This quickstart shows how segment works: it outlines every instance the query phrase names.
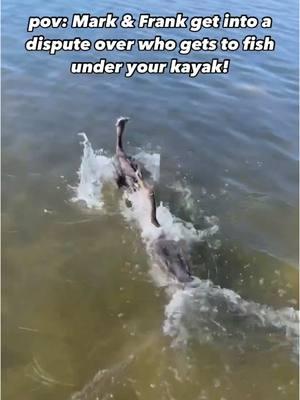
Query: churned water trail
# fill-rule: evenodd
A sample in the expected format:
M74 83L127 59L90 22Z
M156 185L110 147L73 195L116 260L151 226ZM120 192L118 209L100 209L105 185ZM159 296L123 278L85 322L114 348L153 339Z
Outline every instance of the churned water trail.
M193 282L184 286L175 281L172 277L159 267L155 261L152 251L152 244L162 234L168 239L179 243L183 241L189 246L196 242L203 241L217 233L219 229L217 217L205 217L213 222L210 227L202 230L196 229L193 223L184 221L173 215L169 208L161 202L157 208L157 217L161 225L159 229L150 222L150 202L141 190L130 194L124 194L119 203L121 214L128 223L136 226L140 233L150 260L150 273L155 283L166 288L166 292L169 300L165 307L165 319L163 323L163 330L164 334L172 337L172 346L178 346L187 345L189 341L197 341L201 343L208 343L221 344L228 341L234 346L247 345L247 339L251 340L251 331L258 330L267 336L270 332L275 331L282 334L292 346L294 354L298 353L299 331L299 312L290 306L277 310L269 306L244 299L235 291L214 285L210 280L201 280L195 277ZM104 206L102 192L104 182L113 182L114 176L113 158L104 155L103 150L94 151L86 135L82 134L84 139L81 143L83 147L83 153L78 173L79 183L74 189L76 195L71 201L84 201L87 207L100 209ZM140 152L137 158L141 162L145 161L145 166L154 180L158 180L160 167L160 155ZM189 189L180 185L174 185L174 190L180 191L188 201L188 207L193 204L192 193ZM129 199L131 206L126 203Z
M266 336L273 332L282 333L282 343L286 339L293 349L293 359L297 361L297 356L299 349L299 311L291 307L287 307L277 310L269 306L245 300L237 293L232 290L214 285L211 281L195 279L194 283L189 287L172 290L170 302L165 307L164 333L172 337L174 346L186 345L190 339L201 343L213 343L219 345L229 345L236 347L245 346L251 348L251 333L258 332Z

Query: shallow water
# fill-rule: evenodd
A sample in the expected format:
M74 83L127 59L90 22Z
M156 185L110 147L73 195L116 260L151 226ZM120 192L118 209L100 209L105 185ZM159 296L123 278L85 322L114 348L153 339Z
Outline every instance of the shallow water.
M74 1L71 7L57 1L44 4L34 0L26 4L13 0L3 4L2 215L2 307L3 337L2 342L3 398L8 399L216 399L296 399L298 382L297 344L298 272L298 61L297 2L293 1L288 7L277 0L259 1L243 6L233 0L215 7L209 2L168 2L136 4L107 3ZM26 38L26 20L29 15L70 15L74 12L89 12L96 15L112 11L119 14L129 10L134 14L145 11L155 14L209 14L226 11L262 16L269 13L274 19L272 34L277 42L277 52L262 54L232 53L231 73L226 76L205 76L192 80L184 76L138 76L126 80L119 76L70 76L67 65L73 60L86 59L87 55L61 54L51 57L39 54L26 54L22 46ZM133 206L130 210L112 183L111 159L114 149L114 121L120 115L130 115L126 146L146 167L155 184L160 204L158 214L164 230L173 239L184 241L189 247L193 273L199 279L186 289L179 287L155 265L149 248L158 231L149 224L144 204L138 194L131 198ZM121 32L92 32L80 33L88 37L121 37ZM179 39L187 36L181 31L167 31L170 36ZM157 52L154 59L164 61L169 55ZM125 53L124 60L136 59L138 54ZM203 56L194 53L187 58L202 60ZM245 32L240 30L234 34L239 37ZM83 131L87 137L77 135Z

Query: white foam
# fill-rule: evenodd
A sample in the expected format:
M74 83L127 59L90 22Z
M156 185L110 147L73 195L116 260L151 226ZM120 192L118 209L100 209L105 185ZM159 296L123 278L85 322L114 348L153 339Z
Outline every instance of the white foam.
M84 139L80 143L83 147L83 154L81 158L81 162L80 167L77 173L79 178L79 182L77 186L73 188L75 194L71 201L76 202L84 202L87 208L102 209L104 205L102 192L104 183L113 181L115 177L114 159L105 155L103 149L98 150L94 150L85 133L79 133L78 135ZM145 151L141 151L133 157L143 164L145 168L151 175L154 181L158 181L160 172L160 154L154 153L146 153Z
M150 173L152 177L155 182L158 182L160 177L160 154L156 153L150 153L143 151L142 151L137 154L134 157L137 161L143 164L146 170Z
M197 230L192 223L184 221L181 219L173 215L168 208L161 202L157 209L157 218L162 228L155 227L151 222L150 217L151 205L147 195L143 190L141 190L125 196L130 200L132 207L128 208L123 200L121 206L121 210L126 220L133 222L139 227L143 239L147 242L151 242L158 238L163 232L167 239L176 241L183 240L187 242L200 241L211 235L215 234L219 228L217 224L211 226L207 229L203 230Z
M165 239L177 242L183 241L187 246L192 243L202 241L218 232L219 228L217 224L213 225L203 230L196 229L192 223L183 220L173 215L167 206L161 202L157 208L156 216L161 226L158 228L151 223L151 204L146 192L141 190L130 194L125 194L120 204L121 213L128 222L137 226L140 231L143 240L146 246L146 249L151 260L149 272L155 284L159 287L166 287L167 289L174 286L177 287L178 283L173 276L162 269L156 262L156 254L153 253L154 250L152 245L162 234ZM125 200L129 200L132 205L129 209Z
M186 344L191 337L195 338L201 342L211 342L217 339L220 340L230 337L237 338L237 335L247 335L249 330L249 326L258 328L273 329L281 331L291 340L295 353L298 353L299 327L299 311L291 307L275 310L271 307L242 299L239 294L231 290L223 288L213 285L211 281L196 279L190 287L180 288L176 288L171 295L171 299L165 308L165 319L163 327L163 332L173 338L172 345Z
M193 197L191 188L187 186L186 182L176 181L169 186L169 187L182 195L182 201L188 211L192 212L194 211L196 206L195 201Z
M217 224L213 225L206 230L202 231L195 228L192 223L186 222L174 216L166 206L162 203L157 207L157 216L162 228L157 228L150 222L150 203L147 196L143 190L129 194L125 194L121 203L121 211L127 221L133 222L138 226L141 231L141 235L146 242L154 241L163 231L167 238L175 241L182 240L190 241L195 240L201 240L217 232L219 228ZM84 133L78 134L84 138L81 144L83 147L83 153L80 167L77 173L79 178L79 183L74 189L75 195L71 201L84 201L88 208L96 208L101 209L103 206L102 192L104 183L114 180L114 170L113 159L106 156L102 150L94 151L90 142ZM150 172L154 180L159 179L160 161L160 155L141 151L134 158L145 164L145 168ZM130 209L126 204L126 199L130 200L132 206Z
M103 205L102 194L102 189L105 182L111 181L114 177L114 168L112 158L105 156L103 150L94 151L87 137L83 132L78 134L83 137L83 141L79 143L83 146L83 153L80 167L77 173L79 178L79 184L74 188L75 194L71 201L77 202L80 201L85 203L88 208L102 209Z
M217 232L219 228L217 223L211 225L208 229L202 230L197 230L192 223L181 220L172 214L168 207L161 203L157 208L157 217L161 225L161 229L156 227L150 222L151 207L148 197L143 190L129 194L125 193L121 201L120 206L121 213L128 222L137 226L145 243L151 257L150 247L152 243L163 233L166 239L178 241L183 240L188 243L203 240ZM94 151L85 133L78 134L84 138L81 144L83 147L83 153L80 167L77 173L79 178L79 183L74 189L75 195L72 200L76 202L81 201L89 208L103 209L104 204L103 197L103 187L104 183L114 180L114 169L113 158L107 157L102 150ZM141 150L134 158L143 164L152 176L153 180L159 180L160 162L160 155L155 153L147 153ZM166 282L170 282L170 277L165 275L163 271L160 275L153 264L151 274L156 277L156 283L166 286ZM128 209L127 200L131 201L132 207ZM189 198L193 201L190 190L189 192Z
M299 333L299 312L290 307L279 310L275 310L268 306L245 300L233 291L215 286L208 280L202 280L195 278L191 285L183 287L154 263L152 261L151 272L156 284L165 286L170 299L165 308L165 320L163 326L164 333L172 337L172 343L176 345L188 342L190 338L197 338L201 341L212 341L217 338L231 337L239 331L245 322L263 328L275 328L285 333L287 337L293 339L294 347L297 348ZM157 218L161 225L159 229L150 222L150 202L144 190L130 194L124 195L120 205L121 213L129 223L133 223L138 227L151 257L151 244L163 233L167 239L177 241L183 240L187 243L203 240L215 234L218 230L218 219L214 217L205 218L210 228L203 230L196 229L193 224L182 220L173 215L166 205L161 202L157 209ZM105 155L103 150L94 151L88 139L85 134L80 134L83 138L83 155L78 173L79 181L78 185L74 188L75 194L73 201L83 201L88 208L103 209L103 186L105 182L113 181L114 171L113 159ZM136 158L141 162L147 163L146 167L152 175L153 179L158 179L160 156L141 152ZM192 193L177 186L177 190L183 190L189 202L193 204ZM238 325L232 325L232 317L238 317L240 322ZM126 198L132 203L130 209L126 204ZM248 329L244 329L246 335Z

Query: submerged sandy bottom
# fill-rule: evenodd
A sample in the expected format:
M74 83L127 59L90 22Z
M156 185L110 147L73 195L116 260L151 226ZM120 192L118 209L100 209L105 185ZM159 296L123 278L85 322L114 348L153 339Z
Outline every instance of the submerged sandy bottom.
M259 12L272 15L274 22L271 32L279 44L272 54L231 52L231 72L226 76L208 75L192 79L183 75L141 75L129 80L120 75L84 76L68 74L68 67L76 55L68 51L52 57L24 52L24 43L29 38L23 23L35 9L36 15L70 15L75 12L99 14L99 2L78 1L65 5L57 0L49 2L6 0L3 6L3 66L2 165L2 396L7 400L125 399L168 400L298 399L298 365L296 357L298 307L298 102L298 34L296 26L297 4L294 0L288 5L274 0L244 4L243 14L254 15ZM173 240L182 240L189 248L193 273L197 278L190 287L179 286L152 261L151 244L160 232L149 223L145 201L138 193L131 197L132 208L128 208L122 194L115 188L111 163L115 140L114 122L120 114L131 117L125 139L126 149L143 163L156 187L162 229ZM167 2L129 2L126 6L131 13L148 12L159 16L162 10L173 16L178 12L178 2ZM208 2L195 3L188 0L180 3L182 14L215 14L215 4ZM237 2L228 0L225 7L233 16L242 13ZM125 4L103 1L100 6L117 13ZM188 38L181 31L161 32L178 41ZM165 62L171 57L168 52L155 52L155 62ZM115 31L116 36L132 40L132 30ZM124 62L139 58L138 53L120 53ZM97 29L84 32L92 42L100 35ZM136 30L136 39L143 39L149 32ZM246 32L237 29L233 35L241 40ZM86 55L78 53L76 61L84 61ZM262 28L256 32L258 36L266 35ZM96 62L100 54L93 53L92 57ZM186 57L196 62L196 54ZM85 131L87 138L76 134Z

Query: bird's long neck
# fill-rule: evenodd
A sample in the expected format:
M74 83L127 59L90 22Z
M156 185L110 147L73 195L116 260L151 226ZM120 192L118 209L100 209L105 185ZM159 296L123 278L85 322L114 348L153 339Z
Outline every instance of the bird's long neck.
M146 191L147 194L150 202L151 210L151 222L154 226L159 227L161 226L158 221L156 215L156 204L155 195L153 189L149 188L144 182L142 178L137 173L136 178L137 176L137 180L141 188Z
M126 126L122 124L121 126L117 126L117 138L116 151L124 151L123 148L123 143L122 139L124 131L124 126Z
M155 195L153 191L154 190L150 190L149 194L149 198L151 205L151 220L152 224L156 226L156 227L160 227L160 225L157 219L156 214L156 204Z

